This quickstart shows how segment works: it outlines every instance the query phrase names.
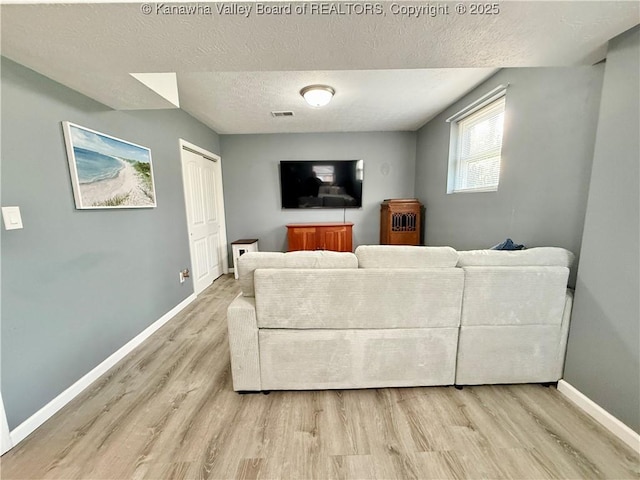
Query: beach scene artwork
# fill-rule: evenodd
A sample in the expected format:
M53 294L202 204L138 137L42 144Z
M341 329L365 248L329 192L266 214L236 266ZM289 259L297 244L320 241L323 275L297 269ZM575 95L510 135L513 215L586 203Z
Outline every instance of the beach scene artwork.
M156 206L156 200L150 149L67 122L63 122L64 131L76 207L81 209L128 208L147 208Z

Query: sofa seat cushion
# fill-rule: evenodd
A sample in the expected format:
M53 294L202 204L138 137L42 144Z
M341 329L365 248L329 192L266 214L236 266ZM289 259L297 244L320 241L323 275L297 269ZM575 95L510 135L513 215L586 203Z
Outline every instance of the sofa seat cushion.
M358 264L360 268L422 268L445 267L455 267L458 261L458 255L457 251L450 247L401 246L399 245L361 245L356 248L355 253L358 259Z
M471 266L558 266L570 268L574 261L575 257L573 253L563 248L553 247L537 247L525 250L508 251L504 250L481 250L459 251L458 266L462 267Z
M448 327L459 327L464 275L463 269L457 268L419 269L334 269L327 270L295 269L258 269L254 272L255 282L257 321L259 328L326 329Z
M319 251L296 251L287 253L277 252L248 252L238 258L239 280L241 289L244 296L253 297L255 293L254 284L254 273L255 269L281 268L329 269L338 268L344 269L358 268L358 259L353 253L347 252Z

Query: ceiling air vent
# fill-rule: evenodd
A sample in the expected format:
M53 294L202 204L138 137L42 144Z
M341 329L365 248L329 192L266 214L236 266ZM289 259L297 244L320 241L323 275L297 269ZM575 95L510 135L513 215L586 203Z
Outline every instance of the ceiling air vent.
M292 111L272 111L271 114L274 117L290 117L294 116L294 112Z

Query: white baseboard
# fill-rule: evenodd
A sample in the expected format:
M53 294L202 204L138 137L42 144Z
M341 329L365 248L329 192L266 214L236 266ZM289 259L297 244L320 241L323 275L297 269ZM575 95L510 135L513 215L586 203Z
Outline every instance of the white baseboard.
M640 435L586 396L566 381L560 380L557 386L557 390L573 403L601 424L617 437L632 448L635 451L640 453Z
M102 375L115 365L161 327L174 317L196 299L196 295L192 294L148 327L68 388L10 432L11 443L6 450L14 447L83 391ZM4 450L0 454L5 454Z
M4 454L7 451L12 447L12 443L6 417L4 406L1 394L0 395L0 455Z

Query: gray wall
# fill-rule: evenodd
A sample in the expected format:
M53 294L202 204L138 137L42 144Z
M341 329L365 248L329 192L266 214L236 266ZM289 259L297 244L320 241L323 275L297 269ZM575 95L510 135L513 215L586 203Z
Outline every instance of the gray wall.
M579 254L586 205L603 72L603 65L592 67L564 68L519 68L502 70L432 120L419 131L417 146L416 194L426 205L426 245L449 245L459 249L487 248L509 237L528 246L560 246ZM500 84L508 84L500 182L498 192L446 194L450 126L445 119Z
M606 64L604 83L582 247L565 369L565 380L636 431L640 433L640 306L639 302L640 282L640 228L640 147L639 143L640 121L640 27L636 28L611 41Z
M343 221L344 214L347 221L354 222L354 244L379 244L379 214L380 202L387 198L414 197L414 183L416 134L412 132L377 132L371 133L266 134L262 135L221 135L227 231L229 242L241 238L259 238L260 250L286 251L286 231L285 224L294 222ZM363 209L282 210L280 196L279 160L313 160L317 159L364 159ZM388 175L384 174L383 164L389 164Z
M219 152L218 135L180 110L116 112L11 61L2 58L2 198L2 205L20 205L24 224L24 230L2 232L2 326L1 348L2 392L10 427L15 427L193 292L192 282L178 283L178 271L190 264L178 142L180 137L214 152ZM152 153L158 207L153 209L98 211L75 210L61 125L63 119L149 147Z

